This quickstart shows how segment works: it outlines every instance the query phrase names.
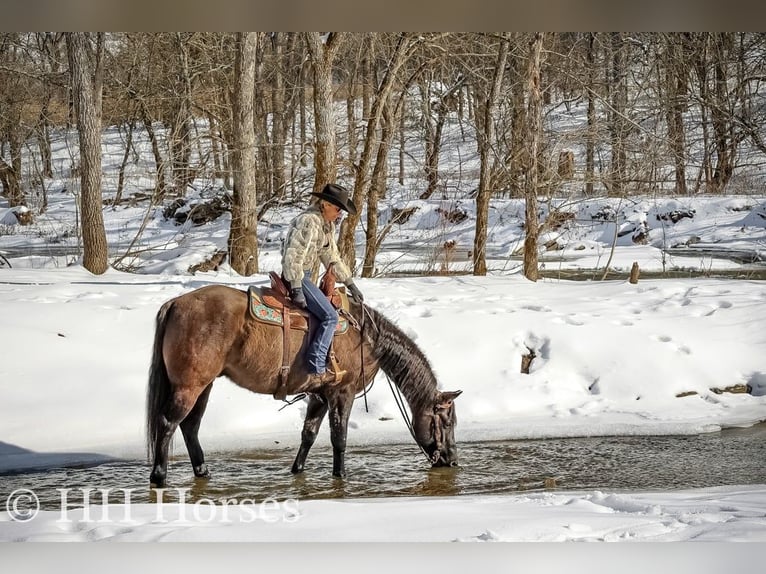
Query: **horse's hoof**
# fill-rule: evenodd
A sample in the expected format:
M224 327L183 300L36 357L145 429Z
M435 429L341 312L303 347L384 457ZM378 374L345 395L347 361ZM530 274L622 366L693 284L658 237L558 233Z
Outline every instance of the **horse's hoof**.
M203 464L193 468L194 473L196 478L210 478L210 473L206 464Z
M161 488L165 487L167 474L162 472L158 470L154 470L150 475L150 487Z
M299 474L303 472L304 471L304 467L303 466L293 465L291 469L291 473L294 474Z

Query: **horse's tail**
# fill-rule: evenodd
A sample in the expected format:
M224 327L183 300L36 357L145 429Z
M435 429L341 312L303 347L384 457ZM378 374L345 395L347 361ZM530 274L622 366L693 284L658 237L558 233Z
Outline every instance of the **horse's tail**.
M163 414L171 394L170 383L162 351L168 316L174 302L170 301L162 305L157 314L156 318L155 335L153 347L153 354L149 374L146 405L146 431L147 449L150 461L154 458L156 442L160 432L160 426L159 422Z

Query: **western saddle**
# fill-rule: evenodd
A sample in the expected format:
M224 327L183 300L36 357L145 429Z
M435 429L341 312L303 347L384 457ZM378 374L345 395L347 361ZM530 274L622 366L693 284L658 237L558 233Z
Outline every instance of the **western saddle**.
M309 322L313 316L307 311L294 306L289 296L289 287L286 281L274 271L269 273L271 287L261 287L250 286L248 290L248 307L251 315L255 320L274 325L281 325L283 344L282 364L280 368L278 384L273 396L276 400L284 400L287 394L286 387L290 371L290 329L296 329L309 333ZM335 334L336 336L344 334L348 329L349 323L357 328L358 324L349 311L349 301L345 291L335 287L336 278L333 266L331 264L318 286L341 316ZM334 341L330 347L329 355L332 371L336 373L341 372L334 350ZM336 382L340 381L336 376Z

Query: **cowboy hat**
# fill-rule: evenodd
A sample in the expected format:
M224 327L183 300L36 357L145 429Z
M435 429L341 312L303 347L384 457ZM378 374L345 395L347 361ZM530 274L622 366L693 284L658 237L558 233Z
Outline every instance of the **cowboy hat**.
M332 183L330 183L325 186L321 192L313 192L310 194L328 202L353 215L357 214L357 209L354 203L348 196L350 192L340 185Z

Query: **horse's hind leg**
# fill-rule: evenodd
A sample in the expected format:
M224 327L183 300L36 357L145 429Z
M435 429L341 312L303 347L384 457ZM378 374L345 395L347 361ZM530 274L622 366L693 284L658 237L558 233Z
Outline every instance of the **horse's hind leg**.
M196 477L209 477L209 472L207 466L204 461L204 454L198 439L198 433L202 417L205 412L211 390L213 386L211 382L203 391L198 398L193 408L180 424L181 429L190 459L194 473Z
M304 466L308 453L315 441L320 427L328 409L328 405L325 399L312 394L310 397L301 437L301 445L291 470L294 475L304 470Z
M154 458L152 470L150 477L150 484L162 488L166 483L168 460L168 451L175 432L179 425L194 407L197 397L189 394L176 392L170 398L166 406L158 417L156 437L154 445Z

